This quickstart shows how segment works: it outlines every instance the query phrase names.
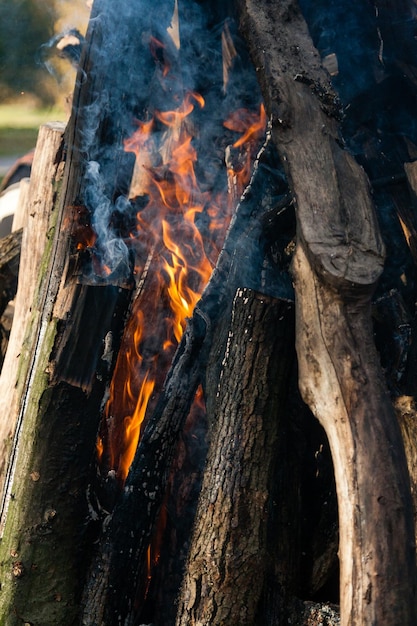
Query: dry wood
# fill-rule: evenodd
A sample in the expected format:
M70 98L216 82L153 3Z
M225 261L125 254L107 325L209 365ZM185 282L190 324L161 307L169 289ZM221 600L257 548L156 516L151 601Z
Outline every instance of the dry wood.
M341 572L341 598L342 624L373 624L377 614L381 620L412 624L414 620L413 590L410 585L414 575L414 535L409 497L409 481L400 433L378 366L378 358L372 340L372 328L370 322L369 301L352 301L347 305L339 295L320 285L299 245L294 265L297 293L304 296L297 298L297 349L300 371L300 385L304 398L323 425L328 436L334 461L339 510L339 553ZM364 561L363 554L369 555Z
M360 625L391 622L411 625L416 622L415 593L416 576L410 487L401 434L381 379L380 369L373 342L369 303L374 286L382 270L383 249L364 173L340 143L337 124L337 101L308 34L307 28L296 3L290 0L275 4L241 0L242 31L250 46L273 126L273 136L285 168L296 203L298 242L294 270L296 281L297 325L297 350L300 368L300 385L304 398L323 425L329 438L334 461L339 508L341 580L341 624Z
M17 207L13 216L12 231L17 230L26 226L27 217L27 213L26 209L29 201L28 196L30 192L30 178L24 178L20 180L19 189L19 202ZM38 140L40 139L40 135L44 132L41 127L40 132L39 130Z
M14 319L0 381L0 414L4 417L0 421L0 484L3 491L7 459L18 415L19 400L28 362L28 353L32 348L29 337L23 345L28 320L37 313L32 312L32 306L39 283L39 273L42 256L50 240L48 230L54 217L51 213L56 192L56 186L62 174L62 166L56 157L60 147L65 126L60 123L49 123L40 128L33 164L30 186L26 196L26 206L20 211L25 215L18 285L14 308Z

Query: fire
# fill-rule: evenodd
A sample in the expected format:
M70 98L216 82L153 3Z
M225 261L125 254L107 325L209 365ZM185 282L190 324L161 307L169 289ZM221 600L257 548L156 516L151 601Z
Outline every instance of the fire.
M250 175L251 165L255 156L254 150L258 144L258 140L264 133L266 126L266 112L263 104L261 104L259 114L243 109L239 109L229 116L224 123L225 127L235 132L243 133L241 137L235 141L229 153L228 174L230 180L235 188L234 196L238 198L242 194ZM229 156L233 149L236 151L236 155Z
M240 109L234 112L224 123L225 127L231 130L244 133L233 145L234 148L240 147L247 143L257 139L263 134L266 124L266 112L263 104L261 104L259 115L246 109Z
M168 111L156 111L152 119L136 122L137 129L124 143L125 150L134 153L136 161L130 191L130 198L140 197L146 200L137 214L137 227L131 243L138 259L136 274L144 280L145 288L134 303L133 311L122 342L105 411L106 424L100 446L105 449L100 453L121 483L125 480L136 449L148 407L155 402L155 394L161 387L175 349L204 287L210 277L214 261L213 249L220 233L223 240L230 218L230 213L225 215L226 197L212 198L200 189L194 167L198 159L192 116L195 107L204 108L204 99L191 91L175 109ZM237 150L245 143L245 171L239 173L245 185L249 177L246 153L252 155L252 147L265 127L265 114L262 108L260 114L239 111L225 122L227 128L244 135L234 143ZM214 229L203 239L198 224L203 217ZM159 42L153 41L157 51Z

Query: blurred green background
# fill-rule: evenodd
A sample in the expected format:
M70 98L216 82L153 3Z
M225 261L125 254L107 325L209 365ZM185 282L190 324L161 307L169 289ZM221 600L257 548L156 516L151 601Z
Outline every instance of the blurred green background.
M89 3L85 0L0 0L0 180L9 162L15 157L24 154L35 146L38 129L43 122L54 120L66 120L69 114L69 105L75 78L75 69L67 59L62 59L52 53L50 43L55 36L74 28L85 34L89 12Z

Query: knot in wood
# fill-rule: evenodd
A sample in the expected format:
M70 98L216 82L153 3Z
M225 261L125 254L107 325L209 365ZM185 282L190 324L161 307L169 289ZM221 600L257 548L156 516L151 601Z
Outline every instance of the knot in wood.
M25 568L22 561L15 561L12 565L12 574L16 579L21 578L22 578L25 572Z

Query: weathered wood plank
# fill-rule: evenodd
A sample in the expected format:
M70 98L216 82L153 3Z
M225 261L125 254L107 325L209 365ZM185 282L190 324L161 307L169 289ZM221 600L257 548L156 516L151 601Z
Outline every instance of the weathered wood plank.
M49 231L53 226L55 214L52 210L58 183L62 175L62 164L57 155L61 145L64 128L63 123L49 123L40 128L33 164L31 181L26 197L27 205L21 210L25 216L19 270L19 277L14 309L14 319L0 380L0 423L0 485L3 490L8 455L18 415L19 398L30 359L31 341L28 337L24 340L28 322L32 316L34 325L37 313L32 309L36 296L36 289L40 287L42 256L52 241Z

